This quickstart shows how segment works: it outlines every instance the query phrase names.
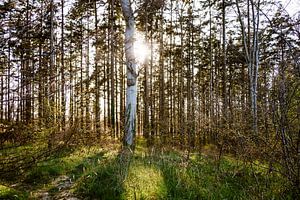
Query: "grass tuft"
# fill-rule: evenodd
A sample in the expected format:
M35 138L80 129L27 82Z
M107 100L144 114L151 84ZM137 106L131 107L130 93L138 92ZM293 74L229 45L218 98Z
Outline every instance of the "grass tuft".
M160 170L157 166L144 164L138 159L132 162L131 166L128 173L128 176L124 184L125 191L124 198L127 199L161 199L167 196L167 188L165 184L164 178Z
M0 185L0 199L11 200L21 200L26 199L28 198L28 194L27 193L23 193L16 190L12 188L2 185Z

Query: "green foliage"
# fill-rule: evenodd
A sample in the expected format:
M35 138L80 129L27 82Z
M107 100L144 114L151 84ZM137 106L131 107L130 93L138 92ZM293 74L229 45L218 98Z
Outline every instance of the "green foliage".
M21 200L26 199L28 198L28 194L26 193L22 193L12 188L2 185L0 185L0 199L11 200Z

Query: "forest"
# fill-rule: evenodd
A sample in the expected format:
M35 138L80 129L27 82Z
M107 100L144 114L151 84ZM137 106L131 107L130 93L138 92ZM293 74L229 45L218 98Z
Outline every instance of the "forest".
M88 199L269 199L299 199L300 192L300 2L296 0L0 0L0 199L67 199L71 200Z

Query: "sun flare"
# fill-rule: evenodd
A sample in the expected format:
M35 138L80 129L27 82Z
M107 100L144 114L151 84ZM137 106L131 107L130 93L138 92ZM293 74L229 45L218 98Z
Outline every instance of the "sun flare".
M137 33L136 35L136 39L134 45L134 49L136 57L138 63L143 63L149 54L149 48L142 35L143 34Z

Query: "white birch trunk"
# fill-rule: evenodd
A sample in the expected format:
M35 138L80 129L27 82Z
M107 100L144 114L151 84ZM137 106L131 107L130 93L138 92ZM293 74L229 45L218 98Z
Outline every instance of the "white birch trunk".
M136 129L135 127L136 117L137 93L137 72L136 74L137 63L135 58L134 47L135 22L130 0L120 0L122 8L123 15L126 23L125 40L125 51L127 70L127 78L126 101L125 125L124 144L130 147L134 144L135 133Z
M253 35L252 42L250 46L248 46L248 42L250 42L252 38L246 36L245 27L244 23L243 22L242 16L238 2L238 0L236 0L236 5L238 13L238 18L240 22L241 26L242 34L242 38L244 46L246 57L248 68L249 83L250 89L251 106L252 120L253 120L252 125L253 131L256 136L258 132L257 123L257 81L258 77L259 59L259 39L258 35L259 21L259 14L260 0L257 1L257 5L255 5L253 0L250 0L252 11L252 23ZM248 29L250 29L250 26L248 25ZM247 17L250 18L250 16ZM256 13L255 11L256 8Z

